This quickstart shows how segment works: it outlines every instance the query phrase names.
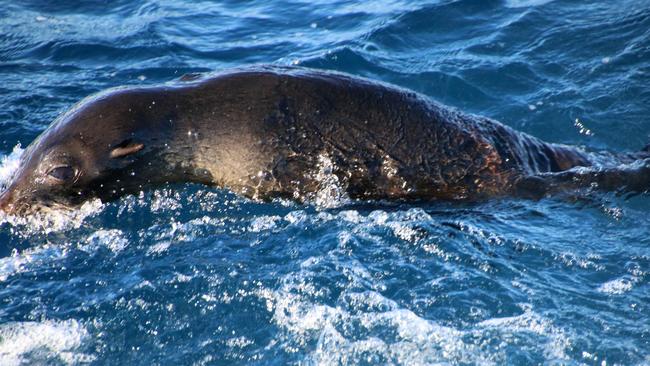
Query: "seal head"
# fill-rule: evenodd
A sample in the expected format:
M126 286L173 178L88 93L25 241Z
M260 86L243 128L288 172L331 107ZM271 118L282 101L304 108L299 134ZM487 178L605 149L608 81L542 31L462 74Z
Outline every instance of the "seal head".
M52 208L73 207L93 197L106 198L123 194L127 190L139 188L127 183L134 181L121 176L134 173L137 168L137 155L146 153L145 139L140 139L139 124L130 123L124 118L129 116L128 110L124 110L119 100L128 96L119 93L110 98L110 104L99 95L94 103L83 102L59 118L33 143L27 149L22 156L20 166L0 198L0 209L11 214L23 214L31 211ZM108 125L102 123L101 119L110 119L112 123ZM119 114L123 118L116 118Z

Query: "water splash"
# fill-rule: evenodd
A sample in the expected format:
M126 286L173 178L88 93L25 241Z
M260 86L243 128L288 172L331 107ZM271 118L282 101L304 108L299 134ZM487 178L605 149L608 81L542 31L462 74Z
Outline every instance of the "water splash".
M339 207L351 201L347 194L345 186L340 180L338 176L334 173L336 168L335 164L329 156L319 155L318 160L318 170L315 175L315 179L320 185L315 193L311 198L312 202L319 208L332 208Z
M54 361L72 365L91 363L96 357L80 352L89 334L84 326L75 320L60 321L46 320L39 322L13 322L0 325L0 357L3 365L42 364L48 364Z
M21 144L17 144L9 155L3 156L0 159L0 187L4 190L11 180L18 169L20 165L20 161L25 149L21 148Z
M37 234L47 234L81 228L86 219L101 212L106 206L98 199L93 199L83 203L79 208L72 209L50 210L35 213L25 216L21 216L9 215L0 211L0 225L7 223L9 224L12 235L23 237L28 237Z
M336 300L336 306L322 304L328 294L326 290L313 285L314 271L328 258L313 258L301 265L301 271L285 277L282 281L283 285L277 290L263 289L258 292L258 296L266 301L267 309L273 313L273 320L285 332L278 339L287 352L303 352L311 349L305 359L311 364L413 364L450 363L494 365L508 363L508 351L511 347L536 349L541 346L545 358L557 362L569 360L566 352L571 346L569 338L562 329L534 311L529 304L522 305L523 312L517 316L487 319L464 329L443 325L421 316L374 290L358 292L359 284L366 283L372 278L359 262L345 263L339 262L350 281ZM492 342L492 338L499 338L500 342Z

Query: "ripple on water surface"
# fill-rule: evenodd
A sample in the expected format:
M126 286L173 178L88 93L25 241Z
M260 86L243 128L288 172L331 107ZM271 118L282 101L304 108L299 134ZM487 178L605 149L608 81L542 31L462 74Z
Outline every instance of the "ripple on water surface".
M576 227L558 224L563 219L547 216L547 203L504 202L462 207L432 205L421 207L368 205L327 209L282 202L267 204L251 202L223 192L190 186L185 190L163 189L102 206L79 225L66 226L59 237L47 230L25 226L33 245L0 260L0 281L5 297L3 315L10 319L21 313L24 320L9 322L1 331L0 354L12 361L56 359L69 363L103 360L156 360L174 356L176 347L193 350L183 360L262 362L281 359L287 362L375 364L379 363L424 364L441 362L483 364L591 361L612 357L601 350L600 335L618 324L628 324L627 331L645 333L644 326L633 322L644 318L650 257L601 254L594 248L571 249L580 235L567 240L565 236ZM616 356L631 360L643 343L632 336ZM548 228L513 227L506 236L498 232L513 222L521 226L533 221ZM572 212L596 219L606 215L596 208ZM624 269L610 269L611 263L622 259L631 261ZM549 203L552 209L572 210L571 204ZM544 234L551 226L560 232ZM35 297L34 285L41 289Z

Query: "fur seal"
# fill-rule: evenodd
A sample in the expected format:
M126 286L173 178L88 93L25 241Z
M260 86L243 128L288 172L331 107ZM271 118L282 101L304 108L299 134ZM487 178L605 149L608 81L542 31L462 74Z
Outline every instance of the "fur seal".
M538 196L569 188L596 186L606 189L646 190L650 180L646 151L632 154L588 153L574 147L544 142L484 117L466 114L405 89L344 74L300 68L261 66L180 81L169 85L112 89L87 98L59 117L24 152L19 169L0 198L0 209L13 214L22 214L48 207L72 207L92 197L108 200L156 185L173 182L196 182L223 187L252 198L286 197L300 201L310 200L323 186L323 175L333 180L353 199L478 200L503 195Z

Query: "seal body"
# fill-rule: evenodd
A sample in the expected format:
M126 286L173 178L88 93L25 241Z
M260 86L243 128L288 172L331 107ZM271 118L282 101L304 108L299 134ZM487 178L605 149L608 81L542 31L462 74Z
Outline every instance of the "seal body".
M221 73L196 80L155 87L113 89L85 99L57 119L24 153L20 168L0 199L0 207L9 212L25 212L39 207L72 206L92 197L109 199L168 182L197 182L223 187L252 198L287 197L301 201L308 200L324 188L324 182L333 180L353 199L417 199L474 200L538 189L547 190L539 181L526 179L568 171L576 166L591 167L597 159L574 147L546 143L487 118L466 114L404 89L342 74L298 68L259 67ZM637 156L611 156L613 165L633 161ZM561 181L576 181L573 176Z

